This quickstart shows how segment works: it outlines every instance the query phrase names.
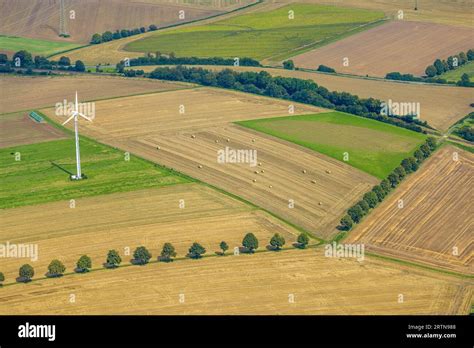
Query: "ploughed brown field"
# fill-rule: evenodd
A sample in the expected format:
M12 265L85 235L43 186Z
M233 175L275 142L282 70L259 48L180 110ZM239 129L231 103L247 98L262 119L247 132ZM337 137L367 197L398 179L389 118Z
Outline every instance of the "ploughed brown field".
M12 146L37 143L50 140L65 138L65 134L53 126L45 122L39 123L30 118L27 112L23 112L19 113L0 115L0 148L4 148Z
M473 108L469 105L472 101L472 90L468 88L437 85L415 84L358 78L354 78L317 73L279 69L251 67L200 66L210 70L220 70L228 68L239 71L266 71L274 76L293 77L305 79L310 79L332 91L347 92L357 95L362 98L372 97L387 102L391 100L399 103L416 102L420 103L421 120L425 120L432 126L442 131L446 131L450 126L466 116ZM157 66L139 67L146 71L153 71Z
M96 103L96 118L92 124L81 124L81 132L101 141L153 161L170 167L242 197L259 206L280 216L322 238L329 238L337 232L336 228L345 210L355 202L379 180L341 162L291 143L233 125L233 121L288 115L288 102L241 93L209 88L193 89L100 101ZM244 159L241 163L219 163L218 152L227 148L231 150L256 150L256 157L254 164ZM295 114L317 113L322 109L295 103ZM184 107L184 114L180 114L180 106ZM47 114L54 117L50 109Z
M415 261L441 268L474 275L473 258L474 249L473 238L474 223L472 218L474 214L473 201L474 155L453 146L445 146L439 150L415 173L411 175L354 230L350 232L347 243L364 243L369 250L377 253L411 261ZM399 208L399 201L402 200L403 208ZM452 160L457 153L458 160Z
M65 98L68 102L73 102L77 91L81 102L105 98L154 92L166 90L173 90L187 87L187 84L182 84L168 83L156 80L146 79L131 79L119 77L93 76L32 77L0 76L0 89L2 92L2 96L0 100L0 113L6 113L23 110L53 106L57 103L63 103Z
M43 278L52 259L59 259L64 263L69 273L73 271L80 256L86 254L92 258L94 268L101 268L110 249L115 249L120 253L123 263L129 264L135 248L143 245L152 253L154 261L158 257L165 242L170 242L176 247L177 257L184 257L193 242L198 242L206 248L208 256L219 250L219 242L226 241L230 249L227 253L233 253L233 249L242 245L242 240L246 233L253 232L259 240L261 249L265 249L274 233L279 233L285 237L289 247L295 241L299 232L275 218L261 211L203 185L193 183L177 185L156 189L150 189L78 199L74 208L70 208L69 201L63 201L0 211L2 223L2 236L1 243L38 244L38 261L33 261L28 258L0 258L0 268L6 279L5 283L14 283L21 265L28 263L34 266L37 278Z
M429 23L395 20L387 23L291 58L297 67L315 69L321 64L334 68L337 72L351 74L383 77L390 72L410 73L419 76L425 75L425 68L439 58L445 60L448 56L464 52L474 47L474 30L468 28ZM344 64L346 59L348 64Z
M158 263L95 272L4 287L0 301L0 314L159 314L163 315L204 314L265 314L269 315L282 314L384 314L388 315L407 314L468 314L470 309L473 290L472 281L454 278L401 265L396 265L369 258L360 263L352 259L339 259L324 257L322 248L259 253L252 255L244 255L206 258L199 260L182 260L169 263ZM72 294L75 302L71 303Z
M11 35L60 41L67 41L88 44L93 34L108 31L113 32L117 30L147 27L151 24L161 27L207 17L227 10L227 8L220 9L216 6L194 6L183 1L176 1L172 2L155 0L151 1L105 0L70 0L66 2L66 12L75 11L75 19L67 20L67 28L70 38L59 38L59 0L0 0L0 6L3 10L0 14L0 33ZM179 10L185 10L185 19L179 19Z

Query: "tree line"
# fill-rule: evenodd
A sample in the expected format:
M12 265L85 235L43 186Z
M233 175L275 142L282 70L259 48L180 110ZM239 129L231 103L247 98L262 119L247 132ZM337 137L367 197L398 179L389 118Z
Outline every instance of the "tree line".
M391 72L386 75L386 79L407 81L424 82L446 84L455 84L439 77L436 77L446 72L457 69L461 66L469 62L474 60L474 50L471 49L466 52L461 52L458 54L453 56L449 56L446 60L436 59L433 64L428 66L425 70L426 77L417 77L411 74L402 74L398 72ZM463 74L458 82L456 82L456 85L464 87L474 87L474 82L471 82L468 74Z
M267 71L253 72L238 72L228 69L216 72L201 68L177 66L178 67L160 67L145 76L155 79L190 82L208 86L213 86L273 97L285 99L353 114L409 129L421 133L426 133L420 126L427 123L412 118L382 115L382 101L372 98L363 99L346 92L330 91L324 87L317 84L313 81L287 77L272 77ZM126 76L134 76L135 72L129 70Z
M245 66L254 66L256 67L261 66L260 62L254 59L246 57L238 58L233 58L211 57L206 58L192 57L176 57L174 53L172 52L167 55L163 55L161 52L156 52L155 55L149 54L147 56L135 58L129 60L129 65L132 66L155 65L204 65ZM122 60L117 66L118 72L123 72L126 63Z
M395 168L380 184L373 187L369 192L365 193L361 201L358 202L347 210L347 214L342 217L339 228L344 231L348 231L383 200L390 192L399 185L408 174L416 171L424 160L428 158L437 147L436 139L432 137L428 137L425 142L415 151L413 156L403 159L398 167Z
M157 25L151 24L147 28L143 27L131 29L118 29L114 32L106 31L101 34L97 33L93 34L90 41L91 44L98 44L127 37L136 35L150 31L154 31L158 29Z
M0 54L0 72L7 73L18 72L13 68L18 68L27 69L25 73L33 73L32 69L53 70L60 70L84 72L85 70L85 64L80 60L76 60L73 66L68 57L63 56L57 61L49 60L43 56L38 56L33 57L31 53L25 50L21 50L13 54L11 61L6 54Z
M134 250L131 262L134 265L145 265L149 263L153 256L149 250L144 246L139 246ZM55 259L47 266L46 278L54 278L63 276L66 270L65 265L59 260ZM259 241L253 233L247 233L242 240L242 248L244 253L253 254L259 247ZM122 258L117 250L112 249L108 251L103 267L107 269L114 269L119 267L122 262ZM175 248L172 244L167 242L163 246L160 254L156 259L160 262L172 262L177 255ZM86 255L82 255L76 263L74 273L88 273L92 268L92 259ZM30 282L33 278L35 274L34 268L29 264L24 264L19 269L19 275L16 282ZM189 248L186 257L190 259L200 259L206 253L206 249L200 244L195 241ZM271 238L269 242L269 250L280 251L286 243L285 238L277 232ZM296 248L305 249L309 243L309 238L306 234L302 233L297 237L297 241L294 245ZM218 245L221 251L216 253L217 255L224 256L229 248L228 244L224 240ZM5 280L4 274L0 271L0 287Z

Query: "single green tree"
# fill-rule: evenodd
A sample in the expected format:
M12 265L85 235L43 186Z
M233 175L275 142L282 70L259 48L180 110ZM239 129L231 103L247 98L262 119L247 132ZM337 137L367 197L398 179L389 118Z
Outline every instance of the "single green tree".
M165 262L169 262L173 260L171 259L176 256L176 252L174 246L170 243L165 243L163 246L160 260Z
M284 69L290 70L294 70L295 66L293 61L291 60L286 60L288 61L284 61L283 64Z
M300 233L297 239L298 247L302 248L302 249L306 248L306 247L309 243L309 237L304 233Z
M70 66L71 64L70 59L68 57L64 56L60 57L60 58L58 62L59 65L64 66Z
M437 140L433 137L428 137L426 140L426 144L428 145L432 152L433 151L436 149L437 145Z
M284 237L277 233L275 233L273 237L272 237L270 241L270 245L276 250L279 251L284 245L286 241L285 241Z
M432 65L430 65L426 68L425 73L428 77L432 77L436 76L437 72L437 69Z
M370 207L368 203L363 199L356 204L359 206L360 206L364 214L365 215L370 209Z
M244 238L242 244L250 253L253 253L255 249L259 248L258 247L258 240L254 234L252 233L247 233Z
M364 212L361 207L357 204L349 209L348 211L348 215L351 217L354 222L358 223L363 216L364 216Z
M74 70L80 72L84 72L86 69L84 64L81 60L77 60L75 63L75 65Z
M374 192L376 195L379 202L380 202L384 199L385 195L385 193L381 186L379 185L377 185L373 187L372 192Z
M418 163L421 163L424 159L425 158L423 152L419 149L417 149L414 153L414 157L417 159Z
M203 246L196 242L195 241L189 249L189 253L188 256L193 259L197 259L202 257L203 254L205 254L206 250Z
M56 259L54 260L52 260L48 267L48 276L53 277L58 277L63 275L66 269L66 268L62 262Z
M0 287L3 286L3 282L5 281L5 277L3 273L1 271L0 273Z
M134 260L135 263L139 265L144 265L148 263L152 256L150 252L148 251L146 247L142 246L136 248L133 254Z
M225 253L229 248L228 244L224 241L221 241L221 242L219 246L222 251L222 255L225 255Z
M31 280L32 277L33 279L34 273L34 269L31 265L27 264L25 264L21 266L19 270L19 275L21 279L25 282L27 282Z
M76 264L76 271L79 273L84 273L89 272L89 271L92 266L92 261L90 257L86 255L82 255L79 259Z
M102 41L102 36L100 34L96 33L92 36L90 43L93 44L100 44Z
M119 266L122 261L122 260L119 254L116 250L109 250L108 255L107 253L106 265L110 268L115 268Z
M354 223L354 222L350 215L346 214L348 215L343 216L341 220L340 221L341 226L343 230L350 230L352 227Z
M392 172L392 173L389 174L387 178L388 178L389 181L392 188L394 188L399 184L400 180L398 175Z
M373 208L378 204L379 200L377 194L371 191L364 194L363 199L367 203L370 208Z

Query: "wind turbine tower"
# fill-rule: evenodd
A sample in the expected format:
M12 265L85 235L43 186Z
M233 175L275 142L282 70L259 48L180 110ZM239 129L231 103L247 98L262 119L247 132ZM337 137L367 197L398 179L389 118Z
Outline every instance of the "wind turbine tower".
M75 106L74 110L72 114L63 124L64 125L70 121L70 120L74 119L75 138L76 160L76 175L71 175L71 179L74 180L79 180L83 179L82 172L81 173L80 152L79 144L78 123L78 116L82 117L92 123L92 119L79 112L77 91L76 90L75 102Z

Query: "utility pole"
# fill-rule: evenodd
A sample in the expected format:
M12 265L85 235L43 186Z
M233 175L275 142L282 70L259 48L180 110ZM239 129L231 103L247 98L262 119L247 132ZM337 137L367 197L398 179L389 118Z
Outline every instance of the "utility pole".
M64 37L69 37L69 35L67 31L66 19L66 15L65 0L60 0L60 15L59 32L59 36Z
M418 9L418 0L415 0L415 6L414 10L417 11Z

